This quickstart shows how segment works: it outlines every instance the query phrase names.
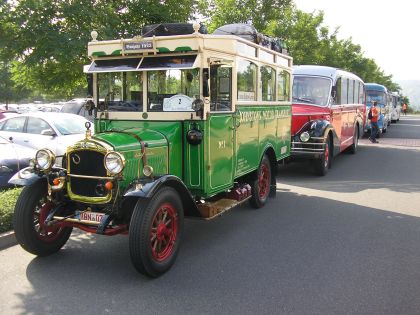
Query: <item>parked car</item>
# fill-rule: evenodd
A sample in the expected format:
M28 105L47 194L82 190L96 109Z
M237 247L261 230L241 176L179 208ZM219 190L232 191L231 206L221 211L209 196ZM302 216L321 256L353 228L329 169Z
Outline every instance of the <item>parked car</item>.
M89 113L85 108L85 106L86 100L79 99L75 99L67 102L62 106L60 111L63 113L69 113L76 114L82 116L91 121L93 121L93 115L89 115Z
M8 182L10 178L20 170L28 166L29 166L29 161L35 157L36 150L31 148L25 147L14 143L0 136L0 188L3 188L9 186Z
M6 118L0 121L0 135L16 144L37 149L48 148L57 156L61 156L65 153L68 146L84 138L86 129L85 124L88 120L83 117L73 114L46 112L34 112L30 113L25 113L14 117Z
M18 113L16 111L12 110L0 110L0 120L4 118L18 115Z

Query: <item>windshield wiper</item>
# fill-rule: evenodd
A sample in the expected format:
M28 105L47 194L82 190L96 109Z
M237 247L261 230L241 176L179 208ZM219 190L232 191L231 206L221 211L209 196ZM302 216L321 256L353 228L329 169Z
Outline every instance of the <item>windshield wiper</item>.
M294 102L295 101L299 101L302 102L315 104L315 101L314 100L309 98L305 98L293 97Z

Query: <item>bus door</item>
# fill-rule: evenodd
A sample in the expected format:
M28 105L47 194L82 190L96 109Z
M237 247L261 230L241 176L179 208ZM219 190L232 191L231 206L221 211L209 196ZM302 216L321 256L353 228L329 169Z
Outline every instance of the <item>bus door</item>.
M218 62L210 65L210 113L208 119L208 183L210 192L216 192L227 188L232 187L235 156L234 151L234 133L235 129L234 122L232 102L232 64L228 62Z

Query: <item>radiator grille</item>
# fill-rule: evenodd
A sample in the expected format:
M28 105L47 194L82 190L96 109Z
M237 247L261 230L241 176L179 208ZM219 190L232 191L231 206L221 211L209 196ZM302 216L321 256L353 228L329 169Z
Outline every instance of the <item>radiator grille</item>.
M104 154L96 151L84 150L70 152L69 159L69 170L70 174L77 175L91 176L106 177L106 170L104 166ZM71 189L73 193L81 196L92 197L99 197L96 189L98 185L102 183L103 179L96 179L82 178L70 177L70 183Z

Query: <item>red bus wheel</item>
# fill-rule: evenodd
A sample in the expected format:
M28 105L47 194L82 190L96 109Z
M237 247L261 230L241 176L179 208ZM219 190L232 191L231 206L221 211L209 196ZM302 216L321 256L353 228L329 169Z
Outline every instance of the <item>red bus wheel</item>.
M44 222L54 205L52 202L47 200L47 185L46 181L38 181L32 185L24 187L17 201L14 214L13 223L16 238L18 242L26 251L39 256L46 256L54 253L62 248L69 238L72 231L72 227L47 226Z
M251 189L252 195L251 193L250 204L255 208L260 208L265 205L266 202L270 193L271 179L272 174L271 170L271 166L268 156L264 155L260 163L259 167L257 171L257 176L252 183Z
M136 270L145 275L152 277L157 277L169 270L175 261L179 249L182 236L183 224L183 218L182 203L177 193L173 188L165 187L158 192L148 203L141 199L137 203L130 221L129 236L129 244L131 260Z
M323 176L327 174L328 170L331 166L332 151L330 137L328 137L325 143L323 152L322 152L320 157L314 161L314 165L316 174L320 176Z

